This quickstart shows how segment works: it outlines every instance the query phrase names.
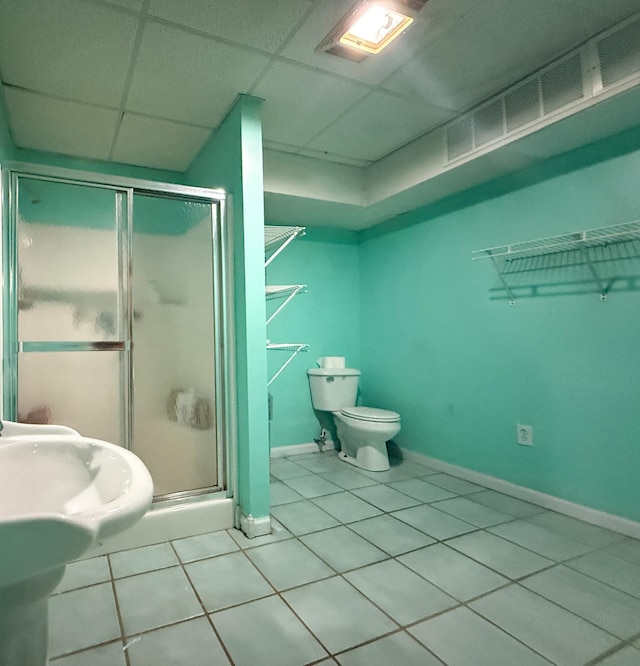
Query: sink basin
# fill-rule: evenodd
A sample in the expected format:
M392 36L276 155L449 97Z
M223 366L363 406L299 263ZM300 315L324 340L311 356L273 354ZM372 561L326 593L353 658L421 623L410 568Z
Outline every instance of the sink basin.
M129 451L111 443L81 436L71 429L60 426L26 426L5 422L0 439L0 600L0 664L18 663L33 666L46 665L46 601L62 576L67 563L79 557L96 542L125 530L141 519L152 503L153 486L150 474L140 459Z
M77 558L95 542L118 533L137 522L150 506L153 488L149 472L139 458L126 449L104 441L79 436L55 435L28 435L0 438L0 544L0 587L63 564Z

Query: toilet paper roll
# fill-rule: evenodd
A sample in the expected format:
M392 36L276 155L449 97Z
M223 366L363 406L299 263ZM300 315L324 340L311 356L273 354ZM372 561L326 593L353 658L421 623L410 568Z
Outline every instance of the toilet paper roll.
M320 368L325 368L338 369L346 367L346 358L341 356L326 356L318 359L317 362Z

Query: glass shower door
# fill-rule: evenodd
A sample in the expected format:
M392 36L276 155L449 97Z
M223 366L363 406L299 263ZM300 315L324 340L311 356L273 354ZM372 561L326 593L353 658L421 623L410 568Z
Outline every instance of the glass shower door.
M61 423L75 428L85 435L128 445L125 408L127 384L123 381L126 371L125 317L122 306L127 279L124 273L120 240L126 192L111 188L82 185L16 175L14 183L17 204L15 231L16 268L14 301L17 305L16 338L17 385L10 393L9 412L20 421L35 423Z
M214 315L216 254L214 250L215 208L209 202L177 197L165 197L148 193L135 193L133 199L132 263L133 267L133 450L146 464L153 475L156 496L210 489L218 485L216 404L215 323Z
M224 305L221 203L216 194L180 192L178 187L118 185L59 180L54 177L12 174L13 202L6 231L4 334L4 415L24 422L65 424L77 429L81 434L117 443L134 451L146 464L153 476L156 498L211 491L224 486L226 413L223 347Z

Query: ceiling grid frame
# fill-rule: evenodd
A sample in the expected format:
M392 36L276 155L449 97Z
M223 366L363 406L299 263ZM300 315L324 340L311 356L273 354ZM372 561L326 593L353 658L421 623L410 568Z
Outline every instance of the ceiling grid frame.
M482 105L472 104L461 114L448 104L446 77L439 81L437 67L445 64L442 74L462 66L487 73L483 68L484 56L516 42L534 56L525 63L530 71L540 72L544 65L558 60L558 54L574 52L581 44L613 32L640 15L640 0L609 0L605 9L599 0L541 0L540 12L525 0L428 0L410 30L379 56L359 65L342 63L339 58L311 53L326 33L328 21L344 15L354 0L305 0L299 13L283 26L267 22L259 30L268 32L269 39L251 41L246 35L257 28L249 26L244 34L243 17L248 18L251 7L262 8L257 0L182 0L179 11L167 0L60 0L61 11L81 6L117 17L137 20L137 51L132 54L126 77L129 89L139 65L140 36L152 24L264 57L265 65L253 81L236 92L255 95L258 89L269 106L269 87L264 94L260 84L278 63L293 67L310 88L321 86L333 104L332 88L341 82L349 89L362 91L361 99L335 98L334 115L324 125L316 124L313 135L271 136L267 127L263 135L265 150L281 153L282 159L297 159L309 167L310 174L320 167L322 172L334 165L367 173L365 180L377 184L378 174L388 173L393 164L401 166L399 174L381 187L363 195L360 191L351 197L357 210L348 205L344 226L362 228L424 201L417 194L417 176L405 173L411 166L401 164L405 156L413 155L442 137L444 127L466 113L477 113ZM82 81L72 89L51 92L6 79L3 22L9 31L5 18L25 11L35 18L37 8L50 6L49 0L0 0L0 75L5 93L14 99L18 95L35 110L41 100L50 99L53 107L70 111L58 111L55 121L64 125L56 129L57 139L52 150L71 156L102 160L127 159L124 163L179 171L190 163L210 131L215 130L232 102L204 125L184 117L168 119L163 110L152 105L134 110L127 105L128 91L121 88L119 102L108 107L81 96ZM65 151L64 136L73 137L75 121L87 115L87 104L94 104L96 122L114 112L120 113L107 156L98 149L77 150L78 142L68 141L71 152ZM492 126L483 134L479 125L473 125L473 154L460 156L440 172L464 167L470 159L484 158L495 148L511 145L492 138ZM46 144L39 146L25 136L25 127L15 127L13 102L7 105L10 130L16 145L50 151ZM126 115L136 122L128 127L139 144L124 157L116 148ZM46 44L49 25L44 24L32 35L17 34L9 44L19 49L38 42ZM228 14L220 25L232 25L232 32L212 29L211 7L220 7ZM603 91L603 100L636 86L635 76ZM363 137L358 110L371 106L369 128L380 127ZM497 89L489 71L483 84L495 87L483 97L488 108L490 100L516 84ZM490 19L508 10L510 35L497 34L490 29L506 22ZM398 77L407 69L422 78L415 88L404 86ZM456 61L440 62L432 57L455 43ZM159 132L172 134L185 150L175 155L172 142L151 134ZM540 129L534 121L531 127L512 129L514 141ZM522 82L532 75L522 70L523 58L515 59L519 66L510 73ZM273 221L287 223L286 211L271 208ZM384 101L398 109L394 119L377 104ZM423 120L411 121L412 108L423 109ZM341 212L331 212L331 201L327 201L327 224ZM402 127L390 142L390 121ZM535 30L548 27L549 33L543 41ZM277 121L284 127L288 122L286 114L278 113ZM197 21L198 12L207 10L208 21ZM292 4L293 0L276 0L280 8ZM554 120L564 120L563 113L554 108ZM591 57L580 59L586 68L595 61ZM620 116L617 131L625 129L626 120ZM435 174L423 172L423 186ZM577 101L574 111L582 111L586 106ZM364 199L372 211L360 210ZM279 192L284 195L279 177L270 180L279 183ZM35 63L33 52L23 59ZM357 152L364 141L368 152ZM67 54L73 53L74 43L69 44ZM549 109L543 109L543 117L550 117ZM509 62L508 52L500 63ZM499 63L495 56L487 62ZM306 199L314 197L310 189ZM47 123L42 115L40 125Z

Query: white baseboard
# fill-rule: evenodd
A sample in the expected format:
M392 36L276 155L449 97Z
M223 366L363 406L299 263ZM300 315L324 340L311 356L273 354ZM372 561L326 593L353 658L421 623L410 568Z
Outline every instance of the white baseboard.
M430 467L468 481L477 483L486 487L514 497L564 514L603 528L617 532L633 538L640 539L640 523L566 500L485 474L454 465L410 450L402 449L404 458Z
M308 453L320 452L320 449L317 443L313 442L307 443L270 448L270 458L278 458L293 455ZM335 450L335 443L331 440L327 440L323 448L324 451Z

